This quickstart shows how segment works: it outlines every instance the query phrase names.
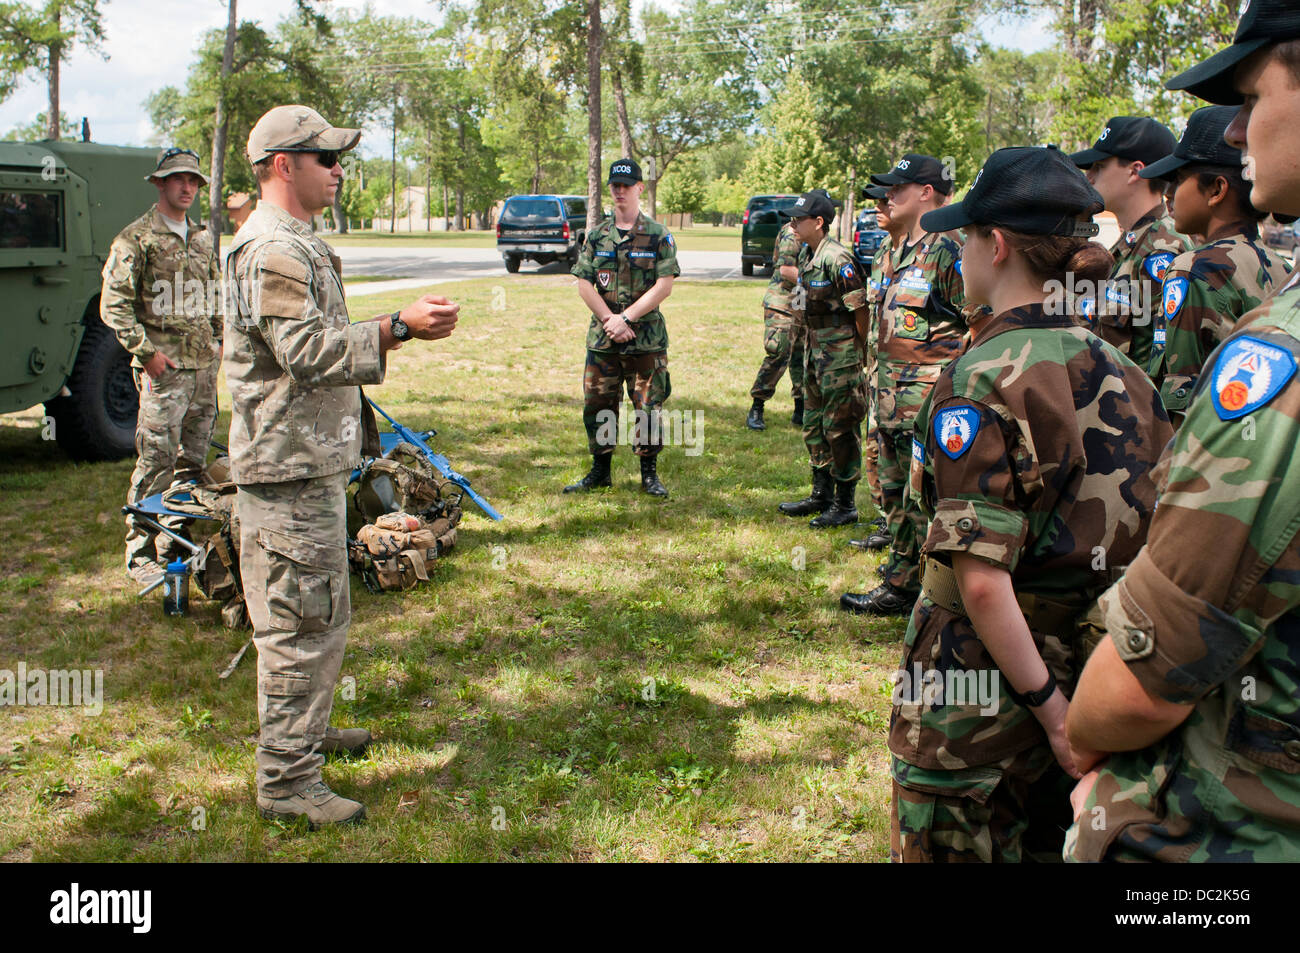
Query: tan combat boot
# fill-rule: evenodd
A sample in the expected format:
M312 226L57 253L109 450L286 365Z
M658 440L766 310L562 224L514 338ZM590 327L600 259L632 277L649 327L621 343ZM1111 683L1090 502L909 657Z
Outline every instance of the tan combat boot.
M328 725L325 737L318 751L323 755L344 753L355 756L363 754L371 741L371 735L367 730L359 728L338 729Z
M264 818L289 822L304 816L308 819L309 829L316 830L319 826L357 823L366 817L365 807L361 803L344 798L331 791L321 780L298 792L283 798L269 798L259 795L257 801L258 812Z

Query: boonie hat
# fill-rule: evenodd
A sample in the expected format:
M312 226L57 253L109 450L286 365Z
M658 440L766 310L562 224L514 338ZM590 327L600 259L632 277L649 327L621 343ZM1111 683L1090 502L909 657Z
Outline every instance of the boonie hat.
M953 192L954 183L946 168L938 158L924 154L906 153L891 171L883 174L871 174L870 179L872 184L886 187L910 183L932 186L938 192L947 195Z
M356 146L361 136L360 129L333 127L316 110L300 105L287 105L272 108L260 118L250 132L246 151L250 161L256 163L276 152L348 151Z
M1171 154L1139 171L1139 175L1144 178L1167 178L1177 169L1192 163L1200 163L1236 167L1241 165L1241 150L1230 145L1224 140L1224 133L1238 111L1235 106L1208 106L1196 110L1189 118L1186 130Z
M1300 8L1291 0L1246 0L1241 9L1239 22L1232 45L1220 51L1208 59L1166 82L1166 89L1184 90L1211 103L1226 105L1240 105L1244 100L1233 84L1236 67L1251 54L1271 44L1300 37Z
M638 164L630 158L621 158L611 164L607 181L609 183L633 184L643 181L642 173Z
M1011 147L998 150L987 160L961 202L930 211L921 216L920 225L926 232L943 232L974 225L999 226L1014 231L1032 234L1089 237L1098 234L1099 226L1091 221L1092 216L1103 210L1104 203L1100 195L1064 154L1054 147Z
M1118 116L1110 119L1098 139L1091 148L1074 153L1069 156L1078 167L1087 167L1112 156L1131 161L1140 161L1149 165L1172 153L1176 144L1176 139L1171 130L1154 119L1143 117Z
M198 154L191 150L172 147L160 153L155 170L144 177L146 182L156 178L162 179L177 173L191 173L201 178L205 185L210 180L200 171Z
M807 192L793 202L781 207L779 211L791 218L812 217L821 217L826 225L832 224L835 216L835 206L825 191L820 189Z

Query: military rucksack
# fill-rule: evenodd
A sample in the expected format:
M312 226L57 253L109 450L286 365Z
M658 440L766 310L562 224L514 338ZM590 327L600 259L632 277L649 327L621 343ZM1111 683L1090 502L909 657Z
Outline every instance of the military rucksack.
M195 564L194 578L197 586L207 597L222 604L222 621L229 628L247 628L249 623L239 566L239 527L234 511L236 489L233 483L226 481L199 485L188 484L172 487L163 494L163 501L169 510L193 515L218 524L218 529L202 542L203 552ZM207 474L209 480L223 473L215 465L210 465Z
M371 592L404 590L429 580L428 565L455 547L457 526L462 516L461 489L437 475L414 447L403 442L383 457L366 462L357 481L349 514L348 556L350 565Z

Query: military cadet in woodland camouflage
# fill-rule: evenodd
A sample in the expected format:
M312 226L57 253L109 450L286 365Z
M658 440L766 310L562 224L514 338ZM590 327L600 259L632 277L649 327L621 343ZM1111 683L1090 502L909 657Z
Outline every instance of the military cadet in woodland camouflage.
M1111 119L1092 148L1071 155L1076 165L1085 169L1089 180L1102 196L1107 210L1114 213L1122 233L1110 250L1116 262L1100 294L1088 297L1080 309L1087 322L1098 334L1149 372L1162 347L1164 323L1160 294L1164 275L1172 260L1192 246L1187 238L1176 231L1162 201L1163 184L1157 179L1140 177L1142 169L1173 152L1175 137L1166 127L1150 118L1118 116Z
M839 605L847 611L891 615L908 615L919 593L919 548L927 527L922 513L905 499L911 455L913 419L943 368L964 349L967 329L959 261L961 248L950 237L926 230L920 223L923 214L946 204L954 186L950 172L936 157L909 153L888 173L871 176L872 183L890 188L889 216L904 237L887 258L880 278L883 288L878 314L879 371L877 389L880 486L891 545L882 585L868 593L843 593Z
M792 421L797 427L802 425L803 406L802 385L804 369L804 345L802 328L793 327L790 298L797 281L797 257L802 244L795 234L791 223L786 223L779 231L775 241L772 276L763 301L764 315L764 349L766 353L751 390L752 404L746 422L749 429L764 430L763 405L774 396L777 385L788 365L794 406Z
M1231 331L1237 319L1263 302L1291 271L1286 262L1258 241L1258 222L1266 215L1249 204L1249 184L1242 179L1241 151L1228 145L1222 138L1237 109L1231 106L1208 106L1194 112L1174 153L1140 172L1143 178L1159 177L1171 180L1169 205L1176 229L1183 233L1206 236L1206 243L1174 260L1165 274L1161 305L1166 326L1164 352L1153 360L1152 376L1176 427L1181 420L1208 355Z
M136 434L137 462L131 477L127 501L133 504L174 484L200 478L217 415L216 381L221 358L222 330L217 253L212 234L187 218L187 211L207 179L200 171L196 153L172 148L161 153L156 170L147 177L159 190L159 201L149 211L123 229L114 240L103 270L100 316L132 358L133 375L140 398ZM127 516L126 565L129 575L143 583L159 576L169 556L169 540Z
M412 337L431 340L449 336L457 321L458 305L428 294L401 311L369 321L349 323L338 258L310 228L311 217L332 203L342 177L339 154L356 146L360 131L333 127L312 109L294 104L269 110L253 127L246 147L262 192L258 206L237 234L225 263L227 376L233 400L230 441L231 475L238 488L236 511L241 533L240 570L258 654L258 713L262 732L256 754L258 812L273 820L306 816L311 827L363 819L365 807L330 791L320 775L325 752L360 752L371 740L365 729L336 730L328 725L351 617L346 542L346 486L364 446L372 456L379 452L374 416L357 385L383 381L388 352Z
M861 475L861 423L868 409L863 357L869 317L867 293L851 253L827 233L836 211L826 192L814 189L784 208L804 246L799 255L800 285L792 302L805 332L804 418L803 435L811 459L812 489L808 498L778 505L781 512L791 516L815 515L809 525L818 528L856 523L855 489Z
M1300 374L1300 288L1294 275L1271 299L1241 318L1207 365L1170 451L1161 462L1160 500L1145 548L1101 603L1107 635L1088 659L1068 716L1069 739L1081 769L1106 759L1075 791L1076 821L1066 840L1069 860L1300 862L1300 533ZM1245 103L1227 130L1228 142L1242 149L1253 171L1250 198L1256 208L1282 214L1300 214L1300 123L1300 8L1282 0L1252 0L1241 17L1233 45L1166 84L1220 104Z
M889 735L894 779L891 857L903 861L1010 861L1060 858L1072 766L1065 736L1066 699L1077 672L1076 620L1111 579L1110 570L1137 555L1156 501L1152 470L1172 431L1154 388L1144 372L1048 301L1045 285L1071 271L1082 277L1105 277L1112 259L1089 239L1102 199L1055 149L1013 148L993 153L962 204L926 214L922 225L931 233L967 227L962 263L967 302L991 307L972 317L970 349L945 368L916 419L911 490L932 520L925 543L923 594L910 620Z
M635 455L640 459L643 492L660 498L669 495L657 473L657 457L663 447L659 412L672 391L667 362L668 334L659 306L671 293L673 279L679 275L674 238L665 227L647 218L638 207L643 186L641 169L630 157L612 163L608 181L615 212L589 233L571 273L578 278L579 294L593 314L586 341L583 419L593 460L591 469L581 480L564 488L565 494L611 486L610 465L617 437L622 388L626 386L637 419L632 430Z

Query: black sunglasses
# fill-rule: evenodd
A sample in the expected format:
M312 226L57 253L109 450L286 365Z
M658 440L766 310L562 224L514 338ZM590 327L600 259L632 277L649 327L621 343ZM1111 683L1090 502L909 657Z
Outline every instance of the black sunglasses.
M314 155L319 164L328 169L332 169L335 165L339 164L342 153L340 150L287 149L279 149L273 151L280 152L298 154L310 154Z
M157 168L161 168L161 165L167 160L177 155L189 155L198 160L200 159L199 155L193 150L176 147L166 149L158 161Z

